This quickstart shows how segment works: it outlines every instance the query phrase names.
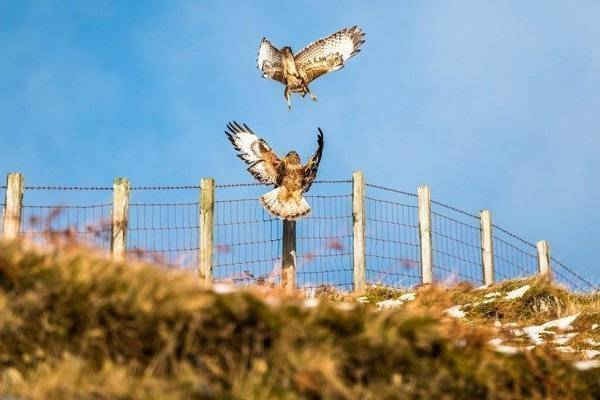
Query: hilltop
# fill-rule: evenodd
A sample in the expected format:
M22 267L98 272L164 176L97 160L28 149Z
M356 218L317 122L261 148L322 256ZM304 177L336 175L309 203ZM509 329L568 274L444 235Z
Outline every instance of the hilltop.
M203 289L193 274L139 262L113 262L86 248L62 248L41 250L22 242L0 242L0 393L19 399L180 399L262 398L297 399L487 398L502 399L530 398L593 399L600 389L600 298L596 295L576 295L541 279L511 281L481 289L463 284L452 288L422 287L409 291L373 286L361 297L326 288L315 291L314 297L290 296L268 287L240 289L221 284Z

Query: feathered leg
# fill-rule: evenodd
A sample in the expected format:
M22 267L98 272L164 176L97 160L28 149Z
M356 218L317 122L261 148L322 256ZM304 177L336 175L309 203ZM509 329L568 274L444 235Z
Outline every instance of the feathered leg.
M307 93L308 93L313 101L317 101L317 97L314 95L313 95L308 86L308 85L305 84L304 89L306 94Z
M284 98L286 99L288 107L288 110L291 110L291 93L287 85L284 90Z

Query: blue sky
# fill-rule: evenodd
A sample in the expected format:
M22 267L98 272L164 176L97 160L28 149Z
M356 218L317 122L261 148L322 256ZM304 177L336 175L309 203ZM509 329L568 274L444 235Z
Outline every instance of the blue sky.
M97 1L68 6L56 1L3 1L0 5L0 149L0 172L23 171L29 184L110 184L114 176L127 176L136 184L194 184L203 176L213 176L220 182L250 182L250 178L235 158L222 133L225 123L233 119L246 122L283 152L293 147L305 155L313 151L317 125L325 130L327 147L319 178L347 178L355 168L364 170L368 181L413 192L419 183L429 183L434 198L474 212L487 207L494 212L495 221L531 240L549 239L557 256L599 281L595 257L600 235L600 133L600 46L600 2L584 1L507 1L489 2L377 1L211 2L205 1L135 2ZM282 85L261 79L255 65L257 46L264 35L280 46L290 44L294 49L345 26L358 24L368 33L363 52L343 69L310 85L319 100L318 104L295 96L291 113L284 104Z

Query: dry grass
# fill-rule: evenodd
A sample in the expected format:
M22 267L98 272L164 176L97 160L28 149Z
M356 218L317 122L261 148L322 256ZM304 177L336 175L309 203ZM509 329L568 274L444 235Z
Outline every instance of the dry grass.
M458 301L475 303L475 292L465 287L448 290L441 288L420 288L416 299L400 309L379 312L373 305L354 303L352 297L323 290L317 307L305 307L302 299L264 288L221 294L200 287L193 275L137 263L115 263L74 247L45 253L14 243L0 243L0 393L20 399L245 399L257 398L296 399L488 398L493 399L592 399L600 390L600 370L577 371L570 360L545 345L528 352L509 356L493 351L487 343L495 333L488 323L490 313L507 319L529 309L527 319L535 322L542 307L549 317L576 310L585 310L589 318L581 324L592 323L598 310L598 300L574 297L545 283L543 291L492 310L475 310L466 322L446 317L443 310ZM372 301L400 295L378 288L368 295ZM337 301L326 300L333 295Z

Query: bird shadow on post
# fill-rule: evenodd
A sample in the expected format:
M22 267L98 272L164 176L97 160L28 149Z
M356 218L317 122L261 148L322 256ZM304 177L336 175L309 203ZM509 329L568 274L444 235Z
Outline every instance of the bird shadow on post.
M296 288L296 221L292 220L283 220L283 236L282 251L281 286L288 292L293 292Z

